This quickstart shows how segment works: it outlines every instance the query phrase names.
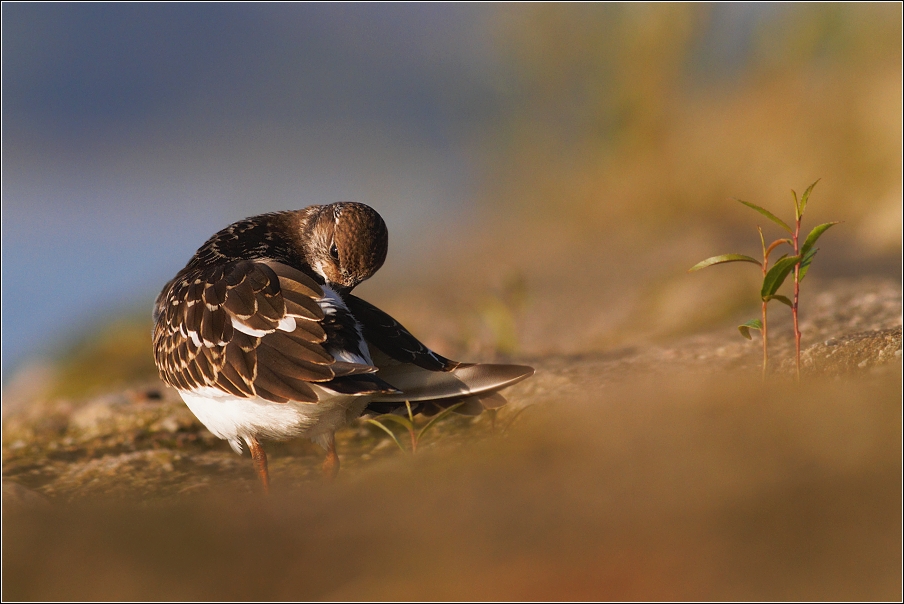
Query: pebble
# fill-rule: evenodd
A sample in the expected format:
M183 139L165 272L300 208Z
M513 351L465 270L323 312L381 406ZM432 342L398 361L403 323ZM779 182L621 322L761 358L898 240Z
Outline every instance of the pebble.
M151 430L173 433L178 432L179 428L179 423L175 418L168 416L151 426Z

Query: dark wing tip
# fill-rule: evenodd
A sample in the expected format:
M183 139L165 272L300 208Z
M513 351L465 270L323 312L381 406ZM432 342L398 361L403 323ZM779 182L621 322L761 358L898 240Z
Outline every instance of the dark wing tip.
M344 297L349 309L361 325L364 337L368 344L378 349L395 360L407 363L412 363L424 369L435 371L453 371L459 364L432 351L411 334L401 323L375 306L353 295L350 294Z
M368 373L361 374L351 374L339 377L327 382L321 383L320 386L327 388L335 392L352 395L375 394L393 394L401 392L398 389L372 374Z

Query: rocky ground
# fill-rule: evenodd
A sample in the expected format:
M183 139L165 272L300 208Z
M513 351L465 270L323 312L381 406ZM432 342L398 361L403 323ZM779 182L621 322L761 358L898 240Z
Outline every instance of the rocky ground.
M578 354L515 359L535 366L537 375L506 392L511 403L496 416L449 416L426 438L417 456L402 451L378 428L360 421L337 434L343 469L337 485L323 486L319 475L323 452L309 442L267 443L275 495L263 505L250 460L206 432L173 391L153 381L85 400L19 397L3 401L4 599L396 598L509 599L654 598L896 599L900 597L901 284L891 280L827 282L813 299L801 328L805 335L800 386L793 381L793 344L785 317L772 323L771 366L765 384L760 382L761 345L741 339L731 326L670 341ZM260 540L258 560L291 559L276 582L269 566L258 568L261 584L252 589L235 560L218 566L177 554L182 564L223 580L203 579L166 565L167 551L194 522L192 551L220 561L222 548L240 550L237 560L249 560L249 541ZM121 524L136 513L139 538L152 540L162 551L141 554ZM335 560L349 559L353 572L311 560L313 544ZM90 551L91 569L102 563L111 567L87 579L77 551ZM379 565L360 553L361 547L398 558ZM846 559L860 574L838 568ZM237 571L245 583L226 578ZM422 563L434 555L437 566Z

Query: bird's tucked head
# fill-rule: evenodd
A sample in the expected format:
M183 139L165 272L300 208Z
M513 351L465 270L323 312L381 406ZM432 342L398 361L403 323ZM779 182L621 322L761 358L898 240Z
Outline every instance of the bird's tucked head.
M374 274L384 263L388 248L388 231L382 218L375 210L365 204L350 202L340 202L318 207L309 218L303 241L304 254L310 267L324 278L327 283L347 292Z

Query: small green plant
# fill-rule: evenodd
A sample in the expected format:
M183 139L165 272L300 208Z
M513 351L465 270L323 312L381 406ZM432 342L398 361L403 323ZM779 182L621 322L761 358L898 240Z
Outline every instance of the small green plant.
M821 224L813 228L802 244L800 242L801 222L811 193L819 180L809 186L799 200L796 191L792 190L795 210L795 227L793 228L766 209L746 201L735 200L763 215L789 233L792 238L782 238L774 241L767 246L762 228L757 226L761 242L763 257L762 261L743 254L725 254L708 258L693 266L688 272L692 272L712 265L734 262L749 262L761 267L763 278L760 294L761 304L761 319L750 320L737 328L743 337L751 340L750 329L761 330L763 353L762 375L765 380L768 363L767 305L771 300L776 300L790 307L792 312L794 328L796 353L796 377L800 379L800 349L799 308L800 286L818 250L814 245L821 235L838 221ZM793 300L776 292L793 271L794 277ZM770 269L768 256L782 245L789 245L793 251L793 255L783 254Z
M505 355L514 355L519 348L518 333L518 322L528 304L530 296L528 284L524 275L518 271L507 276L495 293L485 298L480 310L480 314L484 324L488 327L493 337L495 350Z
M411 445L411 453L416 453L418 445L422 437L440 420L445 417L464 404L464 402L457 403L446 408L429 420L429 421L420 431L416 430L411 404L406 400L407 417L394 414L384 414L374 419L367 419L366 421L371 424L376 426L388 434L399 448L402 452L405 450L397 436L385 425L381 422L386 421L395 423L405 427L409 434Z

